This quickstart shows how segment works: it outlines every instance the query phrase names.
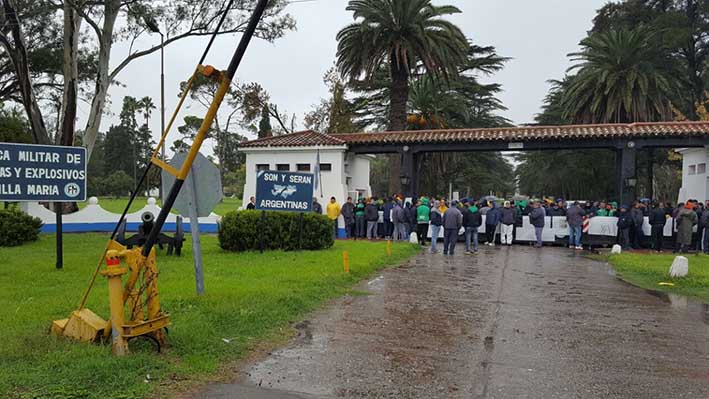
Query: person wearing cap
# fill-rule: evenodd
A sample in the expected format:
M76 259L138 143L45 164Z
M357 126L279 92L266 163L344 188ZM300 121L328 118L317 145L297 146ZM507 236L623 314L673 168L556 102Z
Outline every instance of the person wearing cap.
M500 210L501 214L501 244L511 246L513 243L513 237L514 227L516 216L515 209L511 207L510 201L505 201L502 209Z
M454 255L456 245L459 231L462 226L463 216L458 208L456 200L452 200L449 208L448 208L443 215L444 239L444 246L443 255Z

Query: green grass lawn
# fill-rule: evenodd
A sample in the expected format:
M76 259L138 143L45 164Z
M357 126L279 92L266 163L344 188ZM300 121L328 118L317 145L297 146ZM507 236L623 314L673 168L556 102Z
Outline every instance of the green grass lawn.
M99 205L104 209L110 212L121 214L125 207L128 201L129 197L113 198L108 197L104 198L99 198ZM230 211L236 210L243 204L241 199L225 197L215 208L213 212L221 216ZM147 198L143 197L136 198L130 209L131 213L136 212L143 208L147 203ZM78 203L80 209L84 208L88 205L88 201L84 202ZM156 204L161 205L161 201L158 199Z
M625 253L619 255L612 255L608 259L616 271L618 276L630 283L644 288L696 297L709 302L709 256L703 255L686 255L689 260L689 273L687 277L675 279L669 277L669 269L675 256L671 254ZM659 286L658 282L671 282L675 286Z
M158 255L160 297L163 308L171 314L171 325L168 339L169 347L161 354L155 354L149 346L132 346L130 355L123 358L113 357L109 346L74 342L47 335L51 320L66 318L77 305L108 237L98 234L66 234L65 239L65 268L58 272L54 266L54 236L42 235L39 241L14 248L0 248L0 308L2 312L0 329L0 398L109 398L162 397L183 387L219 378L227 364L241 359L257 344L281 342L292 332L289 325L325 303L328 299L349 293L353 284L385 266L400 263L418 251L411 244L394 244L391 258L386 257L385 243L338 241L332 249L314 252L227 253L221 250L215 236L202 236L206 294L200 298L195 295L191 242L188 237L181 258ZM106 280L100 276L86 306L104 318L109 318ZM350 252L351 274L343 274L342 250Z

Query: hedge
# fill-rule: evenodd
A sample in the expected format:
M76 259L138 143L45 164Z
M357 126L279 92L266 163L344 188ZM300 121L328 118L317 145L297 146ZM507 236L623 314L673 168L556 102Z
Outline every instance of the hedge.
M40 219L28 215L18 210L0 210L0 247L6 247L22 245L23 243L37 240L43 223Z
M262 211L233 211L224 215L220 222L218 238L222 249L237 252L260 249L262 236L265 250L317 250L329 248L334 245L333 224L326 216L310 213L266 212L266 219L262 222Z

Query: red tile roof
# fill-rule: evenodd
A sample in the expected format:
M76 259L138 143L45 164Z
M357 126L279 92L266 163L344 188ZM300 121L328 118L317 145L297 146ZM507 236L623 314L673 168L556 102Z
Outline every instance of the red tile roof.
M709 135L709 122L662 122L654 123L588 125L548 126L532 126L497 128L458 129L440 130L417 130L398 132L340 134L332 135L350 144L395 144L468 142L477 141L482 142L499 141L512 142L521 141L567 139L636 138Z
M265 147L305 147L321 145L324 146L341 146L347 144L342 140L332 135L317 132L309 130L289 134L264 138L241 143L238 147L242 148Z
M654 123L585 125L547 126L531 126L496 128L486 128L427 130L417 130L393 132L331 134L318 133L311 130L250 141L241 144L240 147L250 148L255 147L303 147L321 145L332 145L337 146L348 145L437 143L484 142L500 141L507 142L568 139L583 140L625 138L642 138L684 136L709 136L709 122L660 122Z

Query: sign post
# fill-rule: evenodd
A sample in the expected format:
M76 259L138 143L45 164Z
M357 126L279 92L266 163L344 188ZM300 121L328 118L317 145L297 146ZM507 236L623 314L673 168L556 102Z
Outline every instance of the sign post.
M61 269L63 265L62 222L63 202L81 202L86 200L86 149L82 147L54 146L7 143L0 143L0 201L13 202L47 202L54 203L54 210L56 214L56 241L57 269Z
M195 159L185 183L184 188L177 197L173 206L182 215L190 218L190 228L193 247L193 257L197 295L204 294L205 287L199 227L199 217L207 217L222 199L223 195L219 169L199 152ZM187 157L187 153L177 153L170 161L170 165L179 169ZM163 170L162 179L162 187L170 187L174 184L175 177Z

